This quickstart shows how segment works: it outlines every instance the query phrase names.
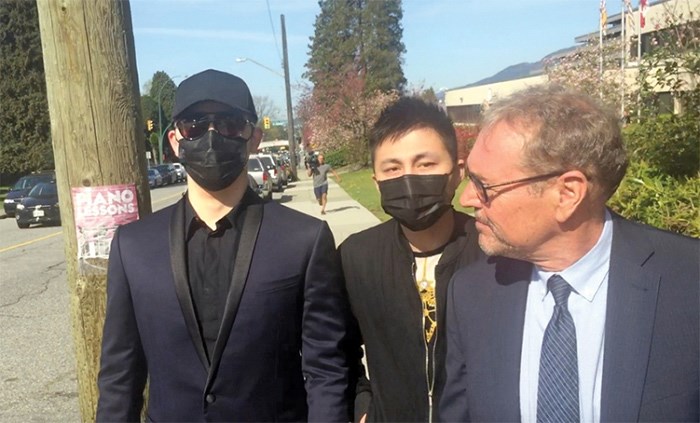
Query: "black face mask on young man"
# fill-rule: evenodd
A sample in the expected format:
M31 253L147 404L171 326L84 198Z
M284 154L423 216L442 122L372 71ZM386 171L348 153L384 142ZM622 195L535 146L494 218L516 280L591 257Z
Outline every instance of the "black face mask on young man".
M407 174L400 177L382 181L377 181L381 196L381 204L384 211L412 231L420 231L429 228L448 210L452 207L451 202L454 193L446 193L447 186L449 181L449 175L425 175Z
M222 135L217 131L208 130L205 134L192 140L185 139L179 140L179 157L188 174L198 185L209 191L219 191L231 185L247 165L248 155L247 141L243 138L229 138Z

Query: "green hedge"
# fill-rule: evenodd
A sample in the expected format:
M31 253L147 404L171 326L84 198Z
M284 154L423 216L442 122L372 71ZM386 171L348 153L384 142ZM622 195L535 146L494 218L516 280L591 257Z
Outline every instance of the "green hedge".
M345 148L337 150L324 152L324 158L326 163L330 165L334 168L337 169L341 167L345 166L349 163L348 158L347 152Z
M700 219L698 215L698 208L700 200L700 115L691 111L682 115L674 115L664 114L647 118L641 122L628 125L623 131L624 140L630 159L630 166L625 177L616 193L609 202L611 208L628 218L660 228L695 237L700 237Z
M645 161L632 162L625 178L615 194L609 202L611 208L627 218L660 228L695 237L700 237L700 219L698 215L698 207L700 200L700 176L674 178L651 166Z
M650 167L658 169L662 173L677 178L697 176L700 169L700 115L687 113L683 115L661 115L648 119L641 123L628 125L623 132L631 161L646 161Z

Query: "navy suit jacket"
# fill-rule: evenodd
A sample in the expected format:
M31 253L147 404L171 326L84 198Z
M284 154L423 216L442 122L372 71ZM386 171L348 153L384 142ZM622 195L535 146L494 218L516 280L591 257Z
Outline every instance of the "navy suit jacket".
M342 284L339 262L332 234L326 223L272 202L263 202L249 190L246 195L255 197L247 209L245 226L250 226L248 215L262 214L247 273L239 252L218 338L209 364L196 318L188 282L184 241L185 200L138 221L119 228L112 242L107 283L107 306L99 379L98 421L138 421L143 401L142 392L149 376L147 420L159 421L349 421L352 400L348 401L349 373L345 353L349 308ZM235 287L235 272L245 271L244 284Z
M614 214L606 317L601 402L601 422L661 421L696 421L700 420L699 340L700 298L699 241L628 221ZM475 264L461 269L453 278L448 295L447 315L447 381L440 405L440 421L520 421L519 381L522 342L527 292L533 264L510 259L485 256Z

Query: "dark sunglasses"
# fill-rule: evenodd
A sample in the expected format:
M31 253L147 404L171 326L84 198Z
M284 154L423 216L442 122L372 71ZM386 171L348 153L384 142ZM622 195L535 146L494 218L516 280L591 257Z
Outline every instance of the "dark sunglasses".
M489 200L488 190L491 190L495 188L518 184L523 184L536 182L562 175L565 172L560 171L519 179L501 183L488 185L471 175L469 175L470 180L474 185L476 194L482 204L488 204Z
M212 125L217 132L223 136L229 138L241 138L247 141L252 137L254 129L253 124L243 117L239 115L207 115L193 117L183 118L176 121L175 125L183 137L188 140L192 140L200 137L206 133Z

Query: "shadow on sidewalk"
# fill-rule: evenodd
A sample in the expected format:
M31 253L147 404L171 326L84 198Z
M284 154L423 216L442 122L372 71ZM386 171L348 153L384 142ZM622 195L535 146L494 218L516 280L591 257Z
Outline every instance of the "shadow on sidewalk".
M360 207L358 206L343 206L345 207L341 207L332 209L328 209L327 208L326 213L333 213L343 211L349 209L360 209Z
M290 202L293 200L294 196L292 195L282 194L279 198L275 199L272 200L281 204L285 203Z

